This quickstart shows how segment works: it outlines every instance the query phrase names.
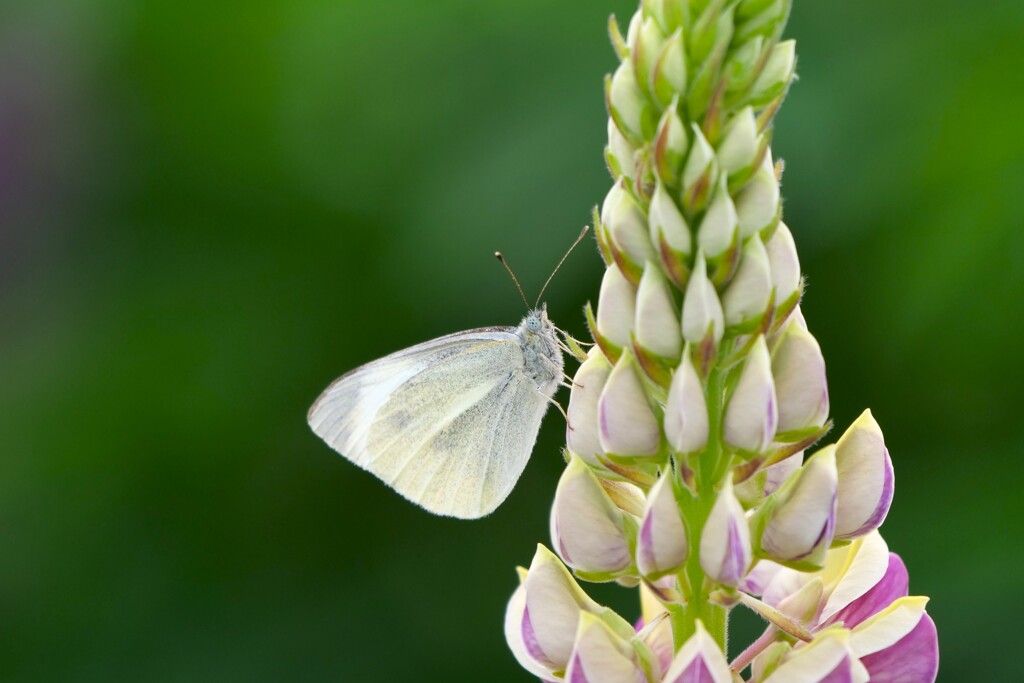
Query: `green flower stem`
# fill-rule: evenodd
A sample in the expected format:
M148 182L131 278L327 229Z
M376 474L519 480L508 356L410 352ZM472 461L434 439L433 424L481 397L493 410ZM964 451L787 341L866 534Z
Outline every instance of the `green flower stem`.
M728 609L709 600L707 579L700 562L699 552L701 535L715 501L713 493L721 482L723 476L720 463L726 456L722 442L722 418L724 410L724 372L715 366L709 374L707 385L707 403L709 419L709 439L706 448L694 458L696 495L685 496L682 509L689 535L690 552L680 580L686 594L686 606L670 612L676 651L696 632L696 620L700 619L709 633L725 651L728 637Z

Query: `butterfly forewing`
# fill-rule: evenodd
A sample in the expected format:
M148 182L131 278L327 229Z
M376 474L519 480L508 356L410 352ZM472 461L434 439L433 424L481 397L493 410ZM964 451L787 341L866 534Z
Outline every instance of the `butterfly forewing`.
M309 413L310 426L335 450L378 477L408 499L437 514L471 519L488 514L507 497L529 458L548 400L524 373L522 343L514 328L486 328L450 335L396 353L362 367L340 378L319 398Z

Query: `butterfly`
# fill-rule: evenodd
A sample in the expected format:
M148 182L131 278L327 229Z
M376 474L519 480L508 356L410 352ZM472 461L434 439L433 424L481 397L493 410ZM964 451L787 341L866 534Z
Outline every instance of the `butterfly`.
M463 519L482 518L497 508L508 496L523 471L533 449L543 417L564 377L562 349L577 353L579 346L565 347L543 306L531 309L518 327L488 327L450 334L400 351L362 366L340 377L323 392L308 412L308 422L314 432L339 454L376 476L407 499L433 513ZM514 275L499 253L498 257L523 293ZM585 228L573 248L587 232Z

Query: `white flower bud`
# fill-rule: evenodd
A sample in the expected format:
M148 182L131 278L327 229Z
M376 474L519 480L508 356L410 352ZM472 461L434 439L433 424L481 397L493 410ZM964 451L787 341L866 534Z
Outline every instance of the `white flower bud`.
M612 502L595 474L579 457L573 456L558 483L550 519L550 530L553 545L564 562L576 570L589 573L617 573L629 568L632 562L630 547L626 535L624 513Z
M776 305L780 308L785 308L790 299L799 296L801 272L797 251L792 235L785 223L780 222L771 238L765 245L770 266L772 284L776 291Z
M772 372L775 383L779 417L777 429L780 433L822 426L828 417L829 401L824 359L820 347L814 337L801 326L790 324L772 352Z
M616 265L612 264L607 268L603 278L599 296L599 304L596 316L598 333L620 347L630 345L632 328L635 319L636 303L636 290Z
M652 81L652 72L665 40L665 36L655 19L649 17L644 20L638 33L636 42L631 48L631 56L638 84L643 89L648 87Z
M658 245L661 239L672 249L685 255L690 255L692 248L692 240L689 228L680 210L660 179L656 183L655 191L651 200L649 211L649 225L651 233L651 240L654 245Z
M760 144L756 121L753 108L748 106L735 115L717 151L717 155L721 169L727 174L732 174L752 166L756 159Z
M682 332L685 340L693 344L700 344L710 330L716 345L722 340L725 327L723 310L714 286L707 277L706 262L703 254L698 252L693 271L690 276L684 298L682 318Z
M682 30L678 28L667 40L661 48L656 60L652 77L653 91L657 99L662 106L667 106L678 93L685 93L687 84L687 61Z
M609 93L609 104L614 117L627 129L623 133L638 138L642 136L642 122L643 114L646 103L646 97L638 84L632 61L627 60L622 62L611 78Z
M612 368L599 347L594 346L575 374L567 410L568 422L566 433L566 441L568 449L592 465L599 464L598 456L602 454L598 431L598 400Z
M637 293L635 328L636 339L642 348L664 358L678 358L682 348L682 339L679 314L670 286L658 265L649 261L645 267Z
M644 387L631 352L627 347L613 369L599 399L599 431L601 447L605 453L623 456L654 456L660 451L660 427L648 401Z
M543 678L550 678L552 671L564 670L568 665L581 612L598 613L603 609L585 594L556 556L543 545L539 545L528 572L520 574L520 585L513 595L506 610L505 633L509 646L519 663L530 672Z
M774 383L771 371L771 361L763 334L755 342L749 353L725 412L724 425L724 439L730 445L745 452L762 452L770 445L777 429L777 402Z
M891 460L880 427L867 409L846 431L836 445L836 458L838 470L838 498L836 518L836 538L849 539L864 535L880 526L887 515L894 491L894 474Z
M695 187L699 182L708 182L708 178L713 177L716 160L714 150L705 137L699 126L691 124L692 137L690 145L690 151L684 169L682 183L684 195L692 195Z
M677 103L674 99L666 109L658 125L657 135L653 150L654 166L659 179L674 186L678 183L683 164L689 144L685 128L677 112Z
M671 471L666 471L650 490L648 497L637 540L636 558L638 570L645 576L655 578L661 575L674 572L685 563L688 551L686 531L673 490Z
M772 285L768 255L759 236L755 235L744 244L741 259L737 270L722 298L726 326L735 326L760 320L764 315L771 299Z
M743 578L749 569L752 557L750 534L747 519L739 502L733 493L732 477L726 477L701 534L700 549L700 565L712 581L735 587Z
M631 643L618 635L600 618L584 611L580 617L571 659L564 680L576 683L646 683L647 679L640 662L639 656Z
M780 192L774 169L771 153L766 153L761 166L738 194L735 205L741 239L744 239L771 226L778 214L780 202Z
M656 255L649 237L649 230L645 213L630 193L621 187L621 182L606 197L601 216L602 222L611 237L614 247L621 251L634 263L641 265L646 261L655 259Z
M700 249L706 254L709 259L714 259L724 253L733 243L736 237L738 221L737 211L730 196L723 177L715 190L714 195L697 231L697 239Z
M708 633L700 620L696 620L696 631L685 643L673 660L672 664L662 679L663 683L732 683L734 679L724 654L712 637Z
M609 118L607 127L608 131L608 153L618 167L623 176L633 179L635 171L634 156L635 150L618 129L613 120Z
M835 446L827 446L812 456L796 475L792 478L756 512L754 525L759 530L758 545L766 556L798 568L817 568L823 565L834 534L837 478Z
M709 421L704 390L691 358L690 347L684 349L682 363L674 372L665 407L664 425L667 442L676 453L686 454L698 451L706 445L709 437Z
M793 76L796 61L795 46L795 40L786 40L775 45L764 68L753 86L750 97L751 104L756 107L766 104L785 91Z

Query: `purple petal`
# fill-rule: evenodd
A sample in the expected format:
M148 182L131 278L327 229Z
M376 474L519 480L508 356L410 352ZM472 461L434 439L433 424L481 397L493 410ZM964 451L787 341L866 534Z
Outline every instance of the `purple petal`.
M548 666L551 666L551 662L540 646L530 618L529 608L525 607L522 619L522 631L521 631L523 643L529 655L538 661Z
M567 683L589 683L583 668L582 661L578 655L576 655L571 667L572 673L571 680Z
M936 627L929 615L925 613L915 628L895 644L883 650L861 658L861 663L869 670L871 683L933 683L937 675L939 657Z
M887 607L896 599L907 596L909 580L907 570L901 558L896 553L889 553L889 561L887 570L881 580L861 596L838 612L825 625L842 622L846 628L852 629L864 621Z
M698 656L681 674L673 679L670 683L715 683L714 678L704 661L703 657Z
M723 583L736 584L745 575L749 560L746 556L746 550L743 544L735 521L730 521L728 535L728 547L719 578Z
M853 683L853 668L850 659L847 657L840 662L834 670L818 681L818 683Z

